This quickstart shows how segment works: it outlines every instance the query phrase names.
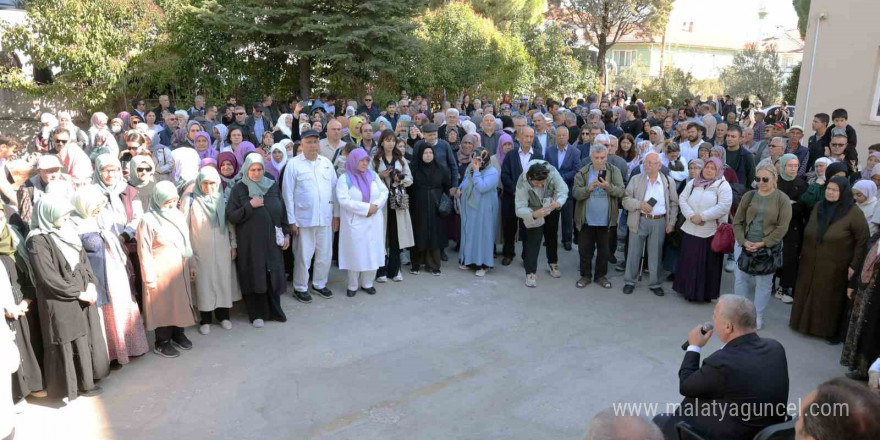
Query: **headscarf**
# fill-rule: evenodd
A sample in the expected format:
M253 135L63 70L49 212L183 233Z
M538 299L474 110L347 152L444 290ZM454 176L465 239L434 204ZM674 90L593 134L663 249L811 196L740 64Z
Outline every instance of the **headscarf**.
M857 190L865 196L868 200L863 205L867 205L876 200L877 188L875 184L870 180L858 180L853 186L853 190Z
M393 130L394 126L392 125L388 119L383 116L380 116L376 118L375 122L374 131L382 131L379 127L379 123L384 123L386 127L386 129Z
M716 170L716 174L714 178L710 180L704 177L704 173L705 169L705 163L701 168L700 174L694 179L693 189L699 187L706 188L710 186L715 182L723 178L723 173L724 169L720 159L713 157L706 162L706 164L710 163L714 164Z
M159 225L174 230L177 234L168 234L164 237L170 240L184 258L188 258L192 256L192 252L187 224L182 212L174 206L163 209L162 205L172 199L179 197L177 190L174 185L169 181L162 181L156 184L151 195L149 211L145 216L153 216Z
M866 168L861 171L862 179L866 179L870 180L873 169L870 169L866 167ZM869 159L871 157L877 158L876 159L880 160L880 152L874 152L869 155Z
M358 116L354 116L349 119L348 128L348 132L354 144L359 144L361 140L361 134L358 128L359 124L363 124L363 119Z
M195 149L195 136L191 139L189 138L189 134L191 126L196 125L201 129L197 134L204 131L204 126L199 122L194 119L188 121L185 126L185 131L183 136L184 140L187 144L186 146L190 146ZM210 146L210 134L208 137L209 144Z
M444 166L440 166L436 158L429 163L423 162L423 154L425 150L430 149L434 151L435 147L423 142L422 145L414 154L412 164L413 182L413 186L417 188L434 189L442 186L444 181L449 180L449 170Z
M105 113L101 112L95 112L90 119L91 126L99 130L106 127L109 119Z
M105 222L108 228L117 224L124 225L127 221L127 216L125 208L120 196L127 188L128 184L124 178L120 161L116 158L108 154L104 154L97 157L95 161L95 168L93 180L95 186L98 188L105 199L109 204L109 210L102 210L100 216L100 220ZM101 170L109 166L116 166L118 169L116 183L111 187L106 185L103 180L101 174Z
M276 128L289 138L293 137L292 136L292 128L287 126L285 121L288 117L292 119L292 115L289 113L282 113L279 117L276 123L275 128Z
M234 154L230 152L223 152L218 155L218 175L224 161L229 161L233 166L234 171L233 172L232 177L226 177L220 174L222 181L224 189L233 186L237 178L240 169L236 158Z
M712 152L716 152L720 154L720 158L722 163L727 168L726 161L727 149L722 146L715 146L710 149L710 157Z
M461 123L463 129L464 129L466 134L473 134L477 132L477 127L474 123L469 120L466 120Z
M201 131L195 134L193 141L194 146L199 137L204 137L207 141L207 148L203 151L199 151L196 149L198 155L200 159L215 158L217 157L218 153L213 147L211 143L211 139L209 134L205 131Z
M228 130L227 126L221 123L213 125L217 129L218 135L215 144L215 151L221 152L226 145L226 139L228 135Z
M788 176L785 172L786 165L791 159L798 160L797 156L791 153L787 153L780 157L778 162L779 176L785 181L791 181L795 179L797 175Z
M119 147L115 137L106 127L93 132L90 130L90 134L94 133L93 142L93 148L90 152L89 156L92 161L97 157L103 154L109 154L115 157L119 156ZM101 147L97 147L97 142L99 139L103 142Z
M174 169L172 173L172 180L177 187L181 194L188 185L192 183L198 175L200 160L198 153L193 148L178 148L172 151L172 157L174 160Z
M352 117L356 113L356 109L352 106L347 106L345 109L345 111L344 116L348 118Z
M365 172L361 172L358 168L358 163L362 160L369 157L367 152L362 148L357 148L351 151L346 159L345 166L346 173L351 184L358 187L362 195L362 201L366 203L370 203L371 184L374 178L369 169Z
M821 243L828 228L831 224L845 216L853 206L855 202L853 196L849 183L848 178L840 176L831 179L828 183L835 183L839 189L839 197L837 201L831 202L826 199L821 200L818 204L817 221L818 219L818 231L817 242Z
M247 186L249 197L257 197L262 198L266 194L273 184L275 182L264 175L259 182L253 181L248 175L248 171L251 166L255 164L259 164L265 169L265 163L263 157L257 154L250 154L246 159L238 174L237 179L239 180Z
M849 174L849 169L846 163L842 162L834 162L827 166L825 174L826 178L826 182L832 176L843 171L847 177Z
M106 204L106 197L97 186L89 186L77 190L73 199L73 204L77 216L72 218L77 227L78 234L97 233L101 236L114 258L124 263L127 260L126 253L123 249L120 241L113 229L113 225L106 222L108 216L104 214L105 210L109 207ZM91 212L100 205L104 205L104 208L95 217L91 217Z
M42 113L40 118L41 124L48 124L48 129L53 130L58 127L59 123L56 117L50 113Z
M459 165L465 165L470 164L471 160L471 155L481 144L480 140L476 135L472 134L466 134L462 139L459 145L460 145L457 152L457 160ZM466 141L470 143L470 148L466 151L465 145Z
M129 163L129 178L128 183L132 186L139 189L154 181L156 169L154 162L150 156L137 155L132 157L131 161ZM150 176L149 180L145 181L140 179L137 174L137 167L142 164L146 164L153 168L153 172Z
M220 228L226 234L227 228L225 215L226 205L221 186L221 178L217 170L211 167L207 167L200 170L194 191L194 202L199 204L208 215L209 220L211 224ZM201 187L202 182L207 180L217 183L217 190L213 193L209 195L204 192Z
M82 243L76 230L72 223L66 223L61 227L54 225L60 218L74 210L69 200L60 194L47 193L36 204L28 238L40 235L47 235L50 241L61 253L71 270L76 268L80 260L80 253L82 249Z
M503 148L504 143L514 143L512 138L508 133L503 133L499 138L496 149L496 156L498 160L499 165L503 164L506 153L504 153Z
M238 146L233 152L239 164L240 163L244 163L246 155L251 152L256 151L255 146L251 142L247 141L242 141Z
M688 162L688 170L689 172L690 165L694 164L697 165L698 169L700 170L700 174L698 174L697 178L701 178L702 176L702 169L703 169L705 165L703 160L696 158L698 159L692 159L692 160ZM689 177L687 178L690 180L694 180Z
M285 148L286 143L280 142L273 145L270 149L268 153L269 158L266 171L273 175L276 181L279 180L280 174L286 163L288 158L286 149ZM277 150L282 153L282 159L279 161L275 161L273 152Z
M477 208L477 204L476 200L473 196L475 182L473 178L473 167L469 166L465 173L465 179L467 179L467 184L463 191L467 205L472 208ZM488 150L481 146L474 150L474 153L480 156L482 160L480 168L481 173L488 166L489 158Z

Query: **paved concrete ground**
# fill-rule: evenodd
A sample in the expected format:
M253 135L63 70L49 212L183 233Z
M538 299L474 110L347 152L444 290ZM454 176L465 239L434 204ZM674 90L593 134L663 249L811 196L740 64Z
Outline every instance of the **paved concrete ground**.
M680 346L692 326L711 319L713 305L691 305L673 293L667 282L665 298L655 297L642 285L630 296L621 294L622 276L612 270L612 291L593 286L575 289L577 258L574 252L560 251L563 279L550 279L542 253L538 289L525 288L522 265L500 266L481 279L446 262L441 277L405 275L404 283L377 284L379 295L344 297L344 273L334 270L331 276L335 298L303 305L286 295L282 302L290 320L285 324L269 323L261 330L248 325L241 303L235 306L232 332L214 326L210 335L202 336L193 328L186 330L196 347L175 360L148 354L100 382L105 392L97 398L80 398L59 410L35 399L18 420L19 439L313 439L582 439L591 415L615 402L679 402L677 371L682 357ZM780 340L787 349L791 384L790 401L795 402L820 382L846 372L838 363L841 348L793 333L787 326L790 307L773 299L762 335ZM725 274L723 292L732 291L732 275ZM714 339L707 348L710 353L721 345Z

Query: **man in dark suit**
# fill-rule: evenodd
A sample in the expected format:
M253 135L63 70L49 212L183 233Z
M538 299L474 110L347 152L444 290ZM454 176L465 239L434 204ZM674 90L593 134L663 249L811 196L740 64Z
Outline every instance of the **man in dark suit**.
M533 159L544 159L540 152L532 148L534 140L534 129L526 126L518 136L519 148L511 150L505 157L501 169L502 194L501 203L503 245L502 258L502 265L510 265L515 255L515 243L517 228L524 229L521 220L515 215L515 201L516 185L526 165ZM524 231L520 236L525 237Z
M684 420L697 432L711 439L744 440L751 439L764 427L785 421L789 382L785 350L778 341L759 337L756 332L756 313L754 304L746 298L733 295L722 295L714 310L714 330L703 334L700 325L691 330L688 336L689 345L679 372L680 391L685 398L675 413L658 415L654 420L663 431L666 439L677 439L675 424ZM700 367L700 352L714 333L723 344L722 348L706 358Z
M566 251L572 250L574 199L572 193L572 188L575 175L581 167L580 150L573 144L568 144L569 134L567 130L558 129L556 132L555 147L546 149L546 160L555 168L556 168L569 188L569 196L562 208L561 213L559 217L562 223L562 233L561 240ZM546 225L545 227L557 228L557 225Z

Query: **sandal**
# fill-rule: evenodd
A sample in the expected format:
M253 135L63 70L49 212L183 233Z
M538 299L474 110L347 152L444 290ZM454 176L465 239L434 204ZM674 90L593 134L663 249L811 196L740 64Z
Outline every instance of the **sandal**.
M588 277L581 277L576 283L576 287L580 288L584 288L591 283L591 279Z
M608 289L612 287L612 285L605 277L601 277L597 282L601 287Z

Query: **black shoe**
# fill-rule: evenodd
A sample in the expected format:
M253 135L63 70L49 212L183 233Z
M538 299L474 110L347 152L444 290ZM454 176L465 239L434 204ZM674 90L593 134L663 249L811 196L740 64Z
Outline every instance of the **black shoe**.
M572 249L572 244L570 243L564 243L563 246L566 251L571 251Z
M614 254L610 254L608 258L608 262L611 264L616 264L619 262Z
M117 371L123 368L123 365L118 362L118 360L115 360L115 359L110 362L110 370L113 371Z
M333 294L326 286L320 289L319 289L312 285L311 290L315 292L321 297L325 299L329 299L332 298Z
M650 291L657 296L660 297L664 296L665 294L664 289L663 291L662 287L659 287L655 288L651 288Z
M446 250L441 250L441 252L440 256L441 260L445 262L448 261L448 257L445 251Z
M623 293L628 295L633 293L634 291L634 285L628 285L628 284L623 287Z
M303 303L310 303L312 302L312 298L310 294L306 291L298 291L294 290L293 297L299 301Z
M79 396L86 397L92 397L100 395L102 393L102 389L101 387L96 385L93 389L89 390L81 390L77 392L78 397Z
M419 275L420 271L418 267L414 267L410 269L409 273L413 275Z
M367 294L371 295L375 295L377 292L375 288L376 287L371 287L367 288L365 287L361 289L367 293Z
M504 256L502 260L502 264L503 266L507 266L511 264L512 262L512 258L508 256Z
M838 339L836 338L826 339L826 344L833 346L835 346L841 344L841 341Z
M172 346L171 342L168 341L163 343L156 343L155 347L153 352L163 357L168 358L177 358L180 354L178 350Z
M347 290L346 293L347 297L353 297L356 295L357 291L355 290Z
M192 349L193 345L191 341L183 333L178 335L173 335L171 342L175 347L184 350L188 350Z
M436 276L440 276L441 275L441 271L438 269L434 269L436 270L432 270L432 275Z

